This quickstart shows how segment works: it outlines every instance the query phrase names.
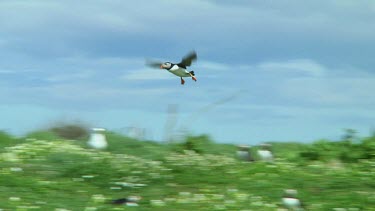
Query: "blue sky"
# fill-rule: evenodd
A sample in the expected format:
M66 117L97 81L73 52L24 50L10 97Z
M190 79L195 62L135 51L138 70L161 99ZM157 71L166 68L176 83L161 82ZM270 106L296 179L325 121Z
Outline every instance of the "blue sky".
M54 1L33 0L29 1L3 0L0 4L0 100L0 128L18 135L46 126L57 121L84 121L93 126L116 130L131 126L146 128L154 140L162 140L164 136L168 105L178 105L177 124L174 129L183 128L194 134L207 133L219 142L247 143L251 144L266 141L310 141L322 138L338 139L342 134L344 128L353 128L366 137L375 125L375 58L375 2L354 0L274 1L255 0L251 1L178 0L132 1L108 0L94 0L77 2L72 0ZM177 62L193 48L198 52L198 61L190 68L196 72L198 82L187 80L184 86L179 85L179 78L165 71L145 67L146 58Z

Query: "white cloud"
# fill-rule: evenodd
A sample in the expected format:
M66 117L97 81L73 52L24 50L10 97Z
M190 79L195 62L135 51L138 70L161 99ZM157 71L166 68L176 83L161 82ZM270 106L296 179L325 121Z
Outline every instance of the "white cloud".
M51 75L46 77L46 81L53 82L66 82L80 80L86 80L90 78L90 77L94 75L93 71L85 70L80 70L82 71L72 73L58 74Z
M289 116L295 118L304 118L321 119L325 117L338 117L347 116L369 118L375 118L375 114L372 110L372 108L359 109L355 107L350 108L344 107L339 109L336 107L309 107L302 105L256 105L236 104L234 105L223 105L224 109L228 110L245 112L258 113L262 115L277 116Z
M307 75L305 76L319 77L324 75L326 71L327 71L325 67L311 60L307 59L300 59L298 60L291 60L283 62L267 62L261 63L257 65L257 68L260 68L261 70L268 71L275 74L283 74L287 73L289 74L291 73L297 75L302 74L300 73Z
M229 65L222 63L210 61L199 61L197 64L198 67L204 71L227 71L233 68Z
M13 74L17 72L13 70L0 69L0 74Z
M333 78L315 79L317 78L303 79L293 79L287 80L279 87L280 89L279 94L281 94L288 99L298 100L301 103L311 103L315 105L321 106L350 107L357 106L360 108L375 105L375 96L373 90L375 90L375 78L339 78L331 77Z
M244 35L250 32L263 32L268 33L271 29L285 33L284 29L289 30L291 34L295 32L306 34L313 29L314 35L323 34L330 34L346 36L347 34L362 36L374 35L375 32L371 32L371 21L373 3L354 3L349 7L342 3L334 1L323 6L319 1L307 4L296 1L289 8L282 3L253 3L248 5L228 4L224 5L208 1L138 1L134 2L116 1L107 2L99 1L91 1L87 4L77 5L75 1L51 1L47 2L37 1L2 1L0 9L1 19L0 24L4 30L31 31L48 27L55 35L62 34L69 37L83 29L96 29L100 31L105 30L130 34L151 33L155 36L179 37L185 34L195 37L204 35L205 39L214 39L221 34ZM340 22L341 18L352 21L344 24ZM321 33L322 25L327 32ZM176 30L171 26L177 26ZM257 33L261 35L265 33Z
M147 69L140 69L132 71L130 71L121 76L120 78L124 80L162 80L175 79L179 79L175 77L174 78L172 74L165 70L159 69L153 69L149 68Z

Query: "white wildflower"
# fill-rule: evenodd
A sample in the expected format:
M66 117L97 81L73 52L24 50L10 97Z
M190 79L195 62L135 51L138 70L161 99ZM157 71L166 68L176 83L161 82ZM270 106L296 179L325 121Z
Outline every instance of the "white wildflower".
M260 196L253 196L252 195L251 200L257 201L261 201L262 199L262 197Z
M20 172L24 170L23 169L19 167L12 167L11 166L10 171L16 172Z
M93 175L83 175L82 178L89 179L96 177Z
M242 193L238 193L234 195L236 196L235 197L240 201L246 201L248 199L249 195L247 194Z
M6 160L4 161L16 162L20 160L16 153L10 152L6 152L8 153L2 153L1 155L1 159Z
M150 200L151 205L154 206L165 206L166 205L164 201L160 200Z
M227 189L227 192L233 193L238 192L238 189L232 188L231 189Z
M187 197L191 195L191 193L189 192L179 192L179 195L182 196Z
M133 185L136 187L143 187L148 186L146 184L138 183Z
M348 209L344 208L333 208L334 211L346 211Z
M194 194L194 200L197 201L202 201L206 200L206 196L203 194Z
M155 179L161 178L161 177L160 173L149 173L150 176Z
M213 194L211 195L214 200L219 200L224 199L225 196L221 194Z
M41 185L49 185L54 182L51 181L42 180L37 182Z
M177 199L177 203L183 203L181 204L191 203L191 200L187 199Z
M96 195L92 195L92 200L97 203L102 203L107 199L101 194L94 194Z
M266 207L274 208L278 206L274 204L273 204L264 204L265 208Z
M174 202L178 199L174 198L164 198L164 201L167 202Z
M225 200L224 203L227 204L232 204L232 205L236 203L236 201L232 200Z
M214 205L214 209L217 210L226 210L226 209L225 205L217 204L219 205Z
M9 197L9 200L12 201L19 201L22 199L19 197Z
M129 202L125 204L127 205L125 206L132 206L130 207L139 206L137 203L133 202Z
M263 202L259 201L255 201L257 202L253 202L252 205L257 206L262 206L263 204Z

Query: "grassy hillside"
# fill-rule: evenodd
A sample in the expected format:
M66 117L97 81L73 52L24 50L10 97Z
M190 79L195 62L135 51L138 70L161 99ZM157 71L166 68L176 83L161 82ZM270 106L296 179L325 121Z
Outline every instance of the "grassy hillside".
M111 132L106 133L110 148L101 151L90 149L86 146L84 138L80 140L66 140L51 132L40 131L32 133L21 139L16 139L4 132L0 133L0 209L6 210L162 210L282 210L281 199L284 189L295 189L308 210L375 210L375 138L369 138L358 141L344 140L339 142L319 141L312 144L274 143L273 148L276 158L274 163L255 162L251 163L238 161L235 157L236 146L228 144L216 144L207 136L187 137L186 142L175 144L165 144L148 141L139 141ZM142 196L138 207L130 207L122 205L114 205L107 203L110 199L122 198L131 195Z

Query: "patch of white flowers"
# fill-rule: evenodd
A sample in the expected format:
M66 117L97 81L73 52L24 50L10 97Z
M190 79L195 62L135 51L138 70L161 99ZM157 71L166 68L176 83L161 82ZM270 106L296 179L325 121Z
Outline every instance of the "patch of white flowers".
M204 210L240 210L244 211L255 210L286 210L279 206L279 202L272 201L265 196L256 195L243 191L240 186L228 185L226 189L220 190L214 186L205 186L195 189L189 188L183 189L183 185L178 184L177 180L173 180L172 171L181 168L195 168L205 173L225 166L224 172L234 178L241 173L242 169L237 167L242 164L237 160L228 156L200 154L187 150L182 153L170 153L165 158L165 162L159 161L153 161L134 156L123 154L113 154L108 152L82 148L69 141L54 141L30 140L22 144L6 148L4 152L0 154L0 162L9 162L11 167L0 169L0 174L16 174L21 175L28 172L29 167L28 162L33 161L44 161L48 155L59 153L68 153L85 157L88 164L105 163L120 176L111 179L106 190L116 193L125 192L129 190L142 194L138 189L154 185L154 181L166 180L166 186L171 189L176 189L175 193L159 198L149 199L149 206L159 209L171 210L175 207L193 206L200 207ZM273 164L264 164L264 171L256 171L248 177L242 176L237 179L248 182L255 182L259 185L267 185L270 179L279 177L279 173L291 171L298 168L295 164L277 158ZM78 192L88 195L90 201L79 208L85 211L91 211L102 210L101 206L110 198L98 193L92 195L86 189ZM75 184L94 181L102 178L101 169L96 172L86 172L81 175L76 175L68 179ZM25 203L26 199L16 196L9 196L8 200L11 204L26 205L17 207L21 210L33 208ZM329 167L317 162L306 167L313 172L318 171L324 172ZM35 183L43 188L51 186L58 182L48 180L44 178ZM370 200L375 200L374 192L358 191L357 193ZM375 171L364 171L359 171L359 175L369 179L373 178ZM312 210L324 210L323 204L312 204L307 205ZM336 207L333 211L359 211L359 208L344 208ZM375 162L366 161L366 165L375 167ZM127 207L112 207L111 210L123 210ZM40 201L36 205L44 206L48 202ZM69 211L64 208L56 208L55 211ZM127 206L139 206L135 202ZM329 170L327 174L336 173ZM339 168L340 171L345 171Z
M160 200L151 200L150 202L152 206L157 206L158 207L167 205L166 204L164 201Z
M167 162L171 164L173 166L189 166L203 170L210 170L211 167L220 167L225 166L232 165L236 164L237 160L233 158L225 156L219 155L214 155L206 154L202 155L190 150L184 150L184 153L182 154L177 153L173 153L166 157Z

